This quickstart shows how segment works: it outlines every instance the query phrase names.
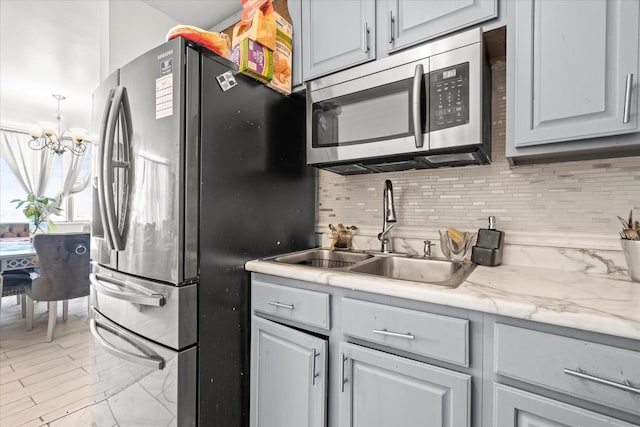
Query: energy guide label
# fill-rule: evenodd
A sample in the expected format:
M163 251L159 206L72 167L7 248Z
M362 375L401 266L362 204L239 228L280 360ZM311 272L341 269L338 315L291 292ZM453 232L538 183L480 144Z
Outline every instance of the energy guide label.
M173 115L173 77L171 73L160 78L156 79L156 119L158 119Z

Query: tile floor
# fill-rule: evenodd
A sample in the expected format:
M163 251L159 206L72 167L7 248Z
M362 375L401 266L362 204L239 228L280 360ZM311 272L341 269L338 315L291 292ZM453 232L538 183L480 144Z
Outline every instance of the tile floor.
M80 410L92 404L91 365L91 341L87 311L88 298L79 298L69 302L69 317L66 322L62 322L62 306L58 306L58 319L54 333L54 340L50 343L45 342L48 317L47 304L43 302L35 303L34 320L34 327L32 331L26 331L26 324L15 297L1 298L2 307L0 321L0 427L45 426L56 427L73 425L75 427L91 426L93 422L88 416L74 415L88 412Z

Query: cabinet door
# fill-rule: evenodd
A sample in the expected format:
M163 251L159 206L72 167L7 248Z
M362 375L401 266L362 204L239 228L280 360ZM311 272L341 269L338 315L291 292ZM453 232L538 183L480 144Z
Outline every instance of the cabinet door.
M515 148L638 131L638 75L640 2L623 0L574 0L560 1L524 0L513 3L515 31L508 30L509 77L514 79L514 144ZM511 153L508 146L507 155L518 153Z
M380 41L384 36L384 43L380 43L381 49L389 52L444 35L471 26L498 16L497 0L442 1L438 0L378 0L378 20L377 27Z
M556 401L516 389L501 385L496 385L494 389L494 403L495 409L493 426L499 427L633 427L633 425L619 420Z
M386 353L351 344L341 343L338 363L339 405L340 426L345 427L385 427L392 426L415 427L434 427L438 426L459 427L469 426L471 380L470 376Z
M300 426L319 427L326 425L326 399L327 341L279 324L253 316L251 338L251 375L250 424L254 427L296 427Z
M302 0L288 0L288 10L293 22L293 38L292 42L293 44L292 67L292 88L295 88L303 83L302 72L302 12L301 8L302 6Z
M316 77L346 68L375 58L375 5L374 0L307 0L302 2L302 26L303 76L305 80L310 80Z

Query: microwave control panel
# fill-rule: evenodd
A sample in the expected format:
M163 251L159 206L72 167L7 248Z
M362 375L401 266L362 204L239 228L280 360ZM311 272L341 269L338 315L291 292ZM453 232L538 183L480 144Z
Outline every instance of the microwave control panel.
M429 97L430 103L430 132L462 125L469 123L469 63L467 62L430 72L429 77L429 81L430 93Z

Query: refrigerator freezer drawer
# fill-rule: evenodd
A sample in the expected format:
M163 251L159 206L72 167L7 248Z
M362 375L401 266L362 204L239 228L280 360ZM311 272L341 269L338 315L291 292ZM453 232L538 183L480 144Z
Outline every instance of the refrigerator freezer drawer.
M197 284L178 287L150 281L112 271L96 265L91 278L93 294L93 303L97 310L109 319L123 327L137 334L164 345L177 350L193 345L197 342Z
M93 359L92 368L94 404L92 408L93 426L138 426L145 425L182 427L196 425L196 391L197 371L196 346L179 352L167 349L128 332L102 316L94 309L94 317L91 321L91 331L93 338Z

